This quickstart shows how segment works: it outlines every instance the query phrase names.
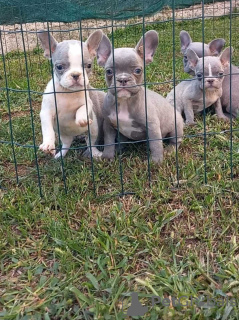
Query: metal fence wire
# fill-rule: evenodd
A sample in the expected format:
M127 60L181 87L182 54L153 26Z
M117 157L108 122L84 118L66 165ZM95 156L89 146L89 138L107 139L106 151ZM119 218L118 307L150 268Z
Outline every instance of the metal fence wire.
M233 82L237 83L237 68L233 66L239 64L238 26L239 22L238 11L238 0L230 1L194 4L186 8L182 5L181 9L172 1L160 11L150 15L142 10L140 16L132 14L130 19L89 19L83 19L77 22L52 22L48 19L44 22L24 22L17 24L6 23L1 26L0 37L1 46L0 79L0 111L1 115L0 136L1 189L9 189L16 185L26 188L32 188L42 196L54 190L56 184L67 193L77 189L79 193L87 188L96 195L108 194L123 195L137 192L137 184L148 186L160 179L165 180L165 184L174 187L180 187L185 183L192 183L199 180L203 183L214 183L224 178L226 187L228 181L238 177L238 152L239 148L238 121L234 116L239 106L234 105L233 96L239 95L239 86L236 91ZM56 89L56 68L53 64L50 50L50 59L46 59L38 36L41 29L48 32L49 46L53 45L50 35L54 37L58 43L69 39L86 41L95 30L102 30L112 44L113 78L113 87L116 101L114 106L116 118L115 131L115 141L116 151L113 161L94 159L93 154L94 146L102 151L108 143L93 141L90 126L90 106L89 95L100 91L107 92L108 88L105 79L105 69L94 60L91 66L85 62L83 42L81 42L83 76L84 82L78 92L83 91L86 103L89 153L87 159L82 155L86 150L87 133L76 135L65 158L60 135L60 116L57 96L60 92ZM208 97L205 88L206 73L202 73L203 110L195 115L195 126L185 125L183 139L180 146L176 115L178 101L175 89L173 95L175 136L152 139L149 132L152 123L147 121L153 117L148 108L149 89L164 97L180 83L198 81L197 76L184 72L183 59L188 59L181 53L180 32L183 30L187 31L193 41L207 43L220 38L225 40L224 48L229 47L233 55L223 79L229 79L229 99L227 110L222 105L228 121L219 119L214 113L215 105L207 106ZM144 88L144 103L140 101L145 109L145 138L127 139L122 135L122 128L125 124L119 116L121 110L116 72L118 67L114 52L115 48L134 48L143 36L143 82L135 85ZM39 149L42 141L40 113L43 96L54 94L56 145L56 151L60 152L58 160ZM155 140L164 140L164 151L168 150L167 143L176 138L176 149L170 153L164 152L163 163L156 164L151 161L151 143ZM145 52L147 45L145 35L148 30L154 30L158 33L159 41L152 63L147 64ZM207 47L202 46L202 67L205 68ZM51 77L53 81L53 91L43 93ZM75 92L62 89L67 98L68 104ZM131 119L127 119L129 128L133 125ZM221 52L210 52L215 56ZM86 82L88 74L90 86ZM197 99L191 96L192 102ZM125 61L126 66L130 61Z

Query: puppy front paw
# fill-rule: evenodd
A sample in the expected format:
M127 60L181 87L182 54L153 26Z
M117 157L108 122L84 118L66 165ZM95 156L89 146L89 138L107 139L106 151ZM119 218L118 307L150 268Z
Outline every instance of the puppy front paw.
M102 157L102 155L103 153L97 149L92 153L92 156L96 159L101 159Z
M187 120L185 122L186 127L187 126L195 126L197 123L195 121Z
M160 156L152 156L151 158L153 163L157 164L161 164L163 161L163 156L162 155Z
M230 122L230 118L226 117L228 116L222 115L217 117L219 118L219 119L224 121L225 122Z
M54 157L54 159L59 159L61 156L64 157L64 155L61 151L57 153Z
M102 155L102 152L97 149L98 148L93 148L92 151L92 157L98 160L101 159ZM83 157L87 158L91 158L91 153L90 148L86 148L88 149L83 153Z
M86 127L88 124L88 122L90 126L91 125L93 121L92 119L89 119L89 121L86 119L77 119L76 122L76 124L82 127Z
M50 142L45 142L47 143L42 143L39 147L40 150L47 154L50 154L54 156L56 151L55 150L55 144Z
M113 160L114 158L114 154L105 152L103 152L101 157L102 159Z

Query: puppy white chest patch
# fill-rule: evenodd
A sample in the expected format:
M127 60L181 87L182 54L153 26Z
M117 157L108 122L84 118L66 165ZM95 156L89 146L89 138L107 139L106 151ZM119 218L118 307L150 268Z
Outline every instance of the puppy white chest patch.
M120 103L120 106L118 106L118 119L119 131L125 136L129 138L132 138L132 132L141 132L144 130L134 125L134 121L130 116L129 111L128 113L128 108L127 104ZM110 120L115 129L117 129L117 119L116 112L112 112L109 117Z
M75 136L83 133L89 130L87 126L83 127L79 126L76 122L76 113L79 108L84 108L85 104L86 104L85 99L85 95L84 91L79 92L75 92L58 93L56 95L56 106L55 103L55 97L53 93L54 91L53 85L53 81L51 80L48 85L46 89L45 93L52 93L50 94L44 95L45 104L50 106L54 111L57 106L57 111L60 130L61 133L67 136ZM88 104L87 102L89 116L92 109L92 103L87 94L88 100ZM57 81L55 83L55 92L61 92L62 89ZM56 116L54 119L54 126L57 133L57 127Z

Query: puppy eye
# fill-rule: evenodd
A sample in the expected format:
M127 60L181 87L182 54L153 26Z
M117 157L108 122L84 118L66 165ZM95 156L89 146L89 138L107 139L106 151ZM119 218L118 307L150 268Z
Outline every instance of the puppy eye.
M140 72L143 71L139 68L136 68L134 71L134 73L138 75L142 73Z
M187 61L188 59L186 55L184 55L184 60Z
M218 75L219 77L223 77L224 73L223 72L219 72Z
M91 68L91 64L87 64L87 68Z
M111 69L107 69L106 71L106 75L111 76L113 75L113 71Z
M203 75L202 73L197 73L197 77L200 81L202 79Z
M61 65L56 65L56 67L59 71L63 70L63 66Z

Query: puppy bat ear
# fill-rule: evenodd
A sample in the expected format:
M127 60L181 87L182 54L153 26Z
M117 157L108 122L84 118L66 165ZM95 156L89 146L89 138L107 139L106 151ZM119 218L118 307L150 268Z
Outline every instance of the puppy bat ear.
M56 48L58 43L57 42L54 37L50 35L48 31L42 30L40 30L37 34L38 37L41 43L41 45L44 51L44 56L49 59L51 58L51 54L55 51Z
M107 36L103 34L102 40L101 40L97 50L97 61L98 65L104 67L110 55L112 50L111 43Z
M211 41L208 45L211 53L211 55L215 56L220 54L222 49L225 44L226 41L222 38L218 38L220 39L215 39Z
M187 51L187 55L188 61L190 65L190 67L194 70L198 62L199 58L195 52L193 50L189 49Z
M227 47L221 54L219 58L220 58L220 60L224 68L228 66L231 60L231 56L233 52L233 48Z
M103 36L103 32L101 30L97 30L91 34L85 43L91 56L95 57L97 53L97 50L101 41Z
M182 53L186 52L185 51L192 42L192 40L188 32L183 30L180 33L181 50Z
M152 62L153 61L153 57L157 48L159 40L157 31L151 30L144 34L144 40L142 36L135 49L136 51L139 56L143 59L145 53L145 63L148 64ZM145 45L145 50L144 47L144 43Z

